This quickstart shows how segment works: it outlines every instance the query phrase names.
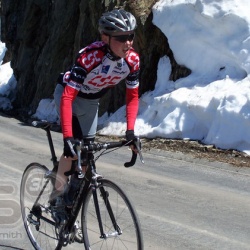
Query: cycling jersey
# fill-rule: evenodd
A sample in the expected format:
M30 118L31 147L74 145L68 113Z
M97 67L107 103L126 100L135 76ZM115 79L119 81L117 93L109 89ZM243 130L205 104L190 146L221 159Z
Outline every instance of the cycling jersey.
M134 130L134 126L138 110L139 64L139 55L132 49L130 49L126 58L117 58L110 53L107 45L103 42L95 42L79 51L75 64L70 71L66 72L63 77L63 82L65 86L61 101L61 121L63 134L64 138L68 137L72 137L72 101L78 96L87 99L98 99L106 93L108 89L112 88L124 79L126 80L126 103L127 125L127 130Z

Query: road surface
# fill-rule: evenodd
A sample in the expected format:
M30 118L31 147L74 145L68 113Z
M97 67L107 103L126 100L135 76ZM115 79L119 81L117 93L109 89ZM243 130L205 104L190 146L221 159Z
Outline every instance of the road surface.
M216 162L207 162L203 160L198 160L179 153L168 152L153 150L143 152L145 164L137 162L134 168L127 169L123 167L123 162L130 159L130 150L124 148L104 156L96 163L101 174L122 186L132 201L137 210L143 230L145 250L231 250L243 250L250 249L250 168L237 168L229 165ZM49 151L45 131L24 124L16 119L0 116L0 169L1 173L0 192L0 249L32 249L22 224L19 203L19 190L22 173L27 165L31 162L38 162L51 167ZM52 131L57 156L61 154L62 140L62 134Z

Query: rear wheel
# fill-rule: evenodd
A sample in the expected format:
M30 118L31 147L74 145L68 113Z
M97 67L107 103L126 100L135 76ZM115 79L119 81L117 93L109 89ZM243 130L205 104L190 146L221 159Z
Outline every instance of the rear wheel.
M50 195L53 189L53 185L52 182L54 177L51 173L49 177L47 176L49 170L44 166L38 163L30 163L25 170L22 177L20 195L20 199L21 211L25 229L31 242L35 249L53 249L57 246L58 240L54 222L51 217L51 211L50 204L48 203Z
M21 180L20 199L21 211L25 229L31 242L35 249L52 250L56 249L57 250L61 249L68 241L72 242L76 242L76 244L69 244L66 249L82 249L82 244L83 240L81 227L80 212L76 220L73 230L70 235L64 233L64 231L60 226L56 226L51 214L51 207L48 202L53 188L53 183L55 180L55 174L47 169L48 168L38 163L31 163L26 168L23 174L22 181ZM65 241L61 240L59 244L59 236L63 233Z
M98 181L100 185L96 188L98 203L99 206L104 234L101 235L97 218L93 196L93 192L89 188L82 210L82 227L85 249L97 250L102 249L116 249L143 250L143 243L142 234L138 217L135 210L126 195L117 185L110 181L105 179L102 179ZM110 214L114 214L112 222Z

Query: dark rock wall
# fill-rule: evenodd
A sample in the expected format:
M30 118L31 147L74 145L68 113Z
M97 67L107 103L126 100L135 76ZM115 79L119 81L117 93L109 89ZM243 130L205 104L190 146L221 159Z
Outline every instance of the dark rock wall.
M172 81L187 75L191 72L184 67L179 66L174 59L174 55L168 45L167 39L164 35L157 27L152 24L152 14L151 9L156 0L135 0L123 1L101 0L77 0L73 1L65 0L25 0L19 1L1 0L1 40L6 43L8 50L6 60L11 60L11 65L14 71L15 76L18 81L17 92L17 97L14 105L15 109L34 113L40 100L44 98L52 98L53 92L58 74L66 69L73 63L79 49L94 41L99 39L99 34L97 28L98 19L104 11L110 10L116 7L121 6L134 14L137 19L138 25L134 46L141 56L140 95L146 91L154 89L157 76L157 66L160 56L169 55L172 65L172 73L171 75ZM107 111L111 113L118 109L124 102L124 83L121 86L114 89L105 97L101 100L100 111L101 114Z

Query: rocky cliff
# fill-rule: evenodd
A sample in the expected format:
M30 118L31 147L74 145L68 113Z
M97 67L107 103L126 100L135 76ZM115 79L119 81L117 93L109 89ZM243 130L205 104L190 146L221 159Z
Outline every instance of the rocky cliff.
M152 14L151 10L156 1L154 0L129 0L125 1L105 0L77 0L73 1L65 0L27 0L17 1L1 0L1 40L6 43L8 50L5 60L11 60L11 65L14 71L15 76L18 81L17 92L17 96L14 106L16 110L28 112L34 112L40 100L44 98L52 97L53 92L58 74L64 71L72 64L79 49L100 38L97 29L98 20L102 13L117 7L122 7L134 14L137 19L138 25L134 46L141 56L140 95L146 91L154 89L157 76L157 65L160 57L166 55L170 57L172 68L171 78L174 80L187 75L191 72L184 67L177 64L175 60L172 52L168 45L168 40L158 28L152 24ZM122 105L124 104L124 85L112 90L109 96L101 100L100 111L102 113L106 111L113 112Z

